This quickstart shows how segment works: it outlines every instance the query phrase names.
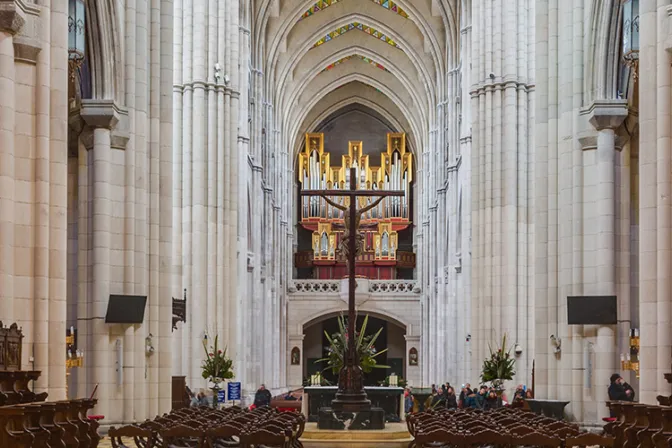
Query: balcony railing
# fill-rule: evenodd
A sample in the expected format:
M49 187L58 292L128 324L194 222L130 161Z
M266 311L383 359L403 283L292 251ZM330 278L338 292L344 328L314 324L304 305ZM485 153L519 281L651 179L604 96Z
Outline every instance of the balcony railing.
M368 292L373 295L379 296L384 295L401 295L418 294L421 292L419 284L416 280L362 280L368 283ZM347 283L341 280L294 280L290 283L289 292L296 294L309 294L313 293L332 294L337 294L341 293L341 287L347 287Z

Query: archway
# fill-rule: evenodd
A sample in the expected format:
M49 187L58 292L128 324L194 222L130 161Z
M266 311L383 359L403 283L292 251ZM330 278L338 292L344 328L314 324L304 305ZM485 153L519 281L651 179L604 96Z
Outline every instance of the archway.
M389 366L388 368L373 369L370 373L365 374L364 381L366 386L380 386L391 373L406 379L406 326L395 320L379 314L366 313L358 316L357 325L360 329L365 316L369 316L366 332L367 335L372 335L381 330L375 344L376 351L388 350L376 358L378 364ZM332 335L338 331L338 314L330 313L306 323L303 327L303 379L309 379L311 375L321 372L325 379L332 384L336 384L338 376L326 368L326 363L317 363L316 361L327 356L327 349L329 342L325 333Z

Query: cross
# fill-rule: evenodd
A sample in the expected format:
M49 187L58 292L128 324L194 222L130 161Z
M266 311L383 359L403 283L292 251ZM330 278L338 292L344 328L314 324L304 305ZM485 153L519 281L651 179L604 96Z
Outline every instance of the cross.
M361 215L377 205L386 197L394 197L406 196L404 191L357 190L357 177L356 168L352 167L350 171L350 190L301 190L301 196L320 196L333 206L345 211L345 224L346 230L343 243L347 242L348 286L348 338L346 363L339 374L339 384L336 398L332 403L333 409L354 412L370 408L370 401L366 399L361 371L355 348L355 292L356 288L355 273L355 267L358 245L358 231ZM357 197L380 197L377 201L359 210L356 207ZM349 209L326 198L327 196L350 197Z

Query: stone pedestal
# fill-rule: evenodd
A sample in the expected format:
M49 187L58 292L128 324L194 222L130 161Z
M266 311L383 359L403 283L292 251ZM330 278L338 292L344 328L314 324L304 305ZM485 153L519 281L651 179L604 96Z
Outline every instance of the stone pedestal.
M385 411L381 408L374 407L370 409L352 413L346 412L338 412L331 408L322 408L319 412L318 428L322 430L342 430L347 428L347 430L381 430L385 428Z

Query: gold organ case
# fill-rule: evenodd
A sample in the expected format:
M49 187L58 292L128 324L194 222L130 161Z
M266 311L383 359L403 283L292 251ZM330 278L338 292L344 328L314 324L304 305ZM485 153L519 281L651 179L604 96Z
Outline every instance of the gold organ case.
M411 199L413 176L413 155L406 147L406 136L402 133L387 133L387 148L379 154L380 165L374 166L372 156L366 154L362 141L349 141L347 154L342 155L340 166L332 164L331 155L324 147L324 133L310 133L305 135L305 146L298 159L298 179L301 189L310 190L348 189L350 184L350 167L356 168L357 189L386 190L401 190L406 192L404 197L386 197L380 204L367 212L361 217L360 230L365 240L365 252L357 259L357 263L371 263L390 266L399 262L408 264L411 258L414 266L414 254L406 252L399 260L399 232L411 226ZM322 197L300 197L300 225L312 232L312 263L336 263L339 259L338 247L344 227L343 212L327 203ZM356 208L362 208L374 202L376 198L360 197ZM332 201L343 206L349 206L349 197L329 197Z

